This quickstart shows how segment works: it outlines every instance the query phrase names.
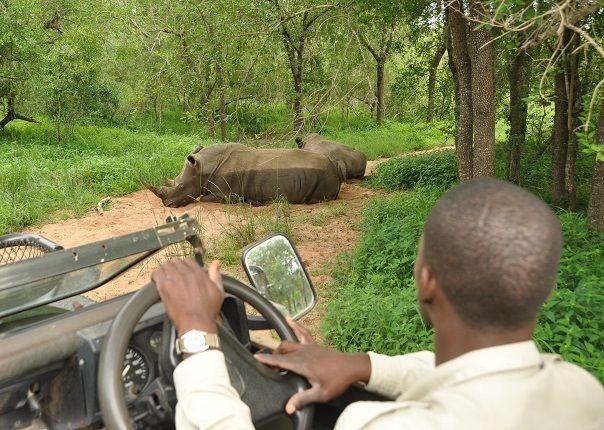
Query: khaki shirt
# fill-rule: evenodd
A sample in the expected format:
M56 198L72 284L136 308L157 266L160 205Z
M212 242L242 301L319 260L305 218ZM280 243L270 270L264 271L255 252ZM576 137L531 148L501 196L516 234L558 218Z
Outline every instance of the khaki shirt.
M394 400L385 402L357 402L347 407L338 420L336 429L501 429L536 430L577 429L604 430L604 389L594 377L579 367L565 362L555 355L540 354L534 342L528 341L472 351L435 367L433 352L421 352L393 357L370 353L371 375L367 388ZM230 384L223 356L220 351L209 351L189 357L175 369L174 377L178 400L176 421L177 429L253 429L248 408L243 404Z

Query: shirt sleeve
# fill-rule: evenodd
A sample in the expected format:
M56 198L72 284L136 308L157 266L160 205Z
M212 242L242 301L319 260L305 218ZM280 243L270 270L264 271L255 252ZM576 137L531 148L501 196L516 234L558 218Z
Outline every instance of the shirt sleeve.
M435 368L435 364L434 353L426 351L397 356L390 356L378 354L371 352L368 353L371 364L371 374L366 388L368 390L394 400L400 396L406 389L412 385L428 372Z
M176 412L176 426L177 430L202 429L220 430L224 429L243 430L254 429L249 408L241 400L237 392L231 385L223 353L217 349L193 355L185 360L177 366L174 372L174 381L178 402Z
M353 403L346 408L339 417L333 430L366 430L435 429L449 428L441 418L427 409L426 405L421 403L408 401L404 402L384 402L363 401Z

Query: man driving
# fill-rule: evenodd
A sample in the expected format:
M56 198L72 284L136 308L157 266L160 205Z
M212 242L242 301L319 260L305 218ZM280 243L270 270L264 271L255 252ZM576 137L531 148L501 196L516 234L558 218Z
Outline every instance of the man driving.
M493 179L476 179L467 181L445 193L433 207L426 221L418 249L414 272L420 311L435 332L434 353L425 351L392 357L373 353L344 353L315 345L306 331L295 323L290 322L302 343L283 342L273 354L256 356L261 363L293 371L307 378L312 388L294 395L286 403L286 412L290 414L310 403L328 401L340 395L356 382L365 383L367 390L381 394L392 401L352 403L339 417L336 429L376 429L401 428L436 429L604 429L604 390L598 381L586 371L552 354L541 354L531 338L540 308L554 288L562 244L561 228L550 208L535 196L514 185ZM222 352L217 348L191 354L184 350L183 360L173 373L178 400L176 423L178 429L253 429L249 410L231 386ZM192 261L170 261L157 268L152 275L168 313L183 341L201 331L211 340L217 332L216 321L224 295L217 261L212 263L207 273Z

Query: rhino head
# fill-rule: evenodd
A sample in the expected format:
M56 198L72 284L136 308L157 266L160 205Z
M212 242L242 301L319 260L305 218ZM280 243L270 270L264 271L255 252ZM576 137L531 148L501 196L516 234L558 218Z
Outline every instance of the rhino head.
M162 199L164 206L171 207L181 207L193 202L201 195L201 181L199 169L198 151L190 154L186 157L183 167L179 175L173 180L165 180L165 186L158 187L147 185L147 188L151 191L158 197Z

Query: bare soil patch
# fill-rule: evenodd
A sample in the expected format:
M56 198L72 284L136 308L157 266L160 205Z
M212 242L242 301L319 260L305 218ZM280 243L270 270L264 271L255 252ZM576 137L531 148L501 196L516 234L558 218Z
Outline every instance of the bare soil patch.
M204 242L210 242L219 238L241 213L235 206L215 203L194 203L184 207L175 209L164 207L159 199L146 189L123 197L113 198L101 215L96 212L84 217L41 226L30 230L68 248L125 234L162 224L169 215L178 216L187 213L201 221ZM320 336L319 323L325 307L325 286L330 279L323 269L338 255L353 248L358 238L357 225L364 202L378 192L362 187L358 181L342 184L337 203L340 207L337 213L329 210L334 201L312 205L290 205L289 209L293 222L293 228L297 247L310 274L318 295L319 303L316 309L304 318L302 322L307 325L315 336ZM150 273L162 260L160 256L151 259L102 287L86 294L93 301L103 301L140 288L148 282ZM271 210L271 205L250 209L255 214L261 214ZM368 161L367 176L371 173L382 160ZM233 267L224 270L241 279L242 271Z

